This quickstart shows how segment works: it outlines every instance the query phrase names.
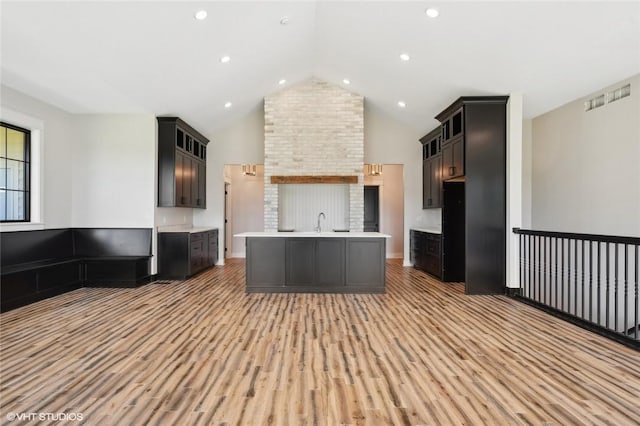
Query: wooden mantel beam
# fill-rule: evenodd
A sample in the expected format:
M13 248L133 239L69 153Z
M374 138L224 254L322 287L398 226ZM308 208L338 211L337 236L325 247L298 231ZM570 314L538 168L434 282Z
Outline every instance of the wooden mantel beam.
M318 176L271 176L271 184L298 184L303 183L331 183L354 184L358 183L358 176L346 176L324 175Z

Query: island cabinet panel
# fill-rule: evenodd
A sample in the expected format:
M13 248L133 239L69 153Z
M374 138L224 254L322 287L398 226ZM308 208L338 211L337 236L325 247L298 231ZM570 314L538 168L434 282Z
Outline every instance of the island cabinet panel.
M385 241L383 238L377 239L372 238L370 239L347 239L347 258L346 285L353 287L365 287L372 288L384 286L385 274ZM384 260L381 263L380 259Z
M291 292L380 293L384 292L385 280L385 238L301 237L247 237L246 282L246 292Z
M279 287L284 287L285 279L285 239L281 238L247 238L246 251L246 279L247 291L251 291L252 289L266 287L270 288Z
M286 285L293 286L311 286L315 284L314 280L316 259L316 247L317 241L314 239L303 238L299 239L291 239L286 241Z
M332 285L337 286L344 286L345 280L345 240L341 238L339 239L317 239L316 270L316 284L322 286Z

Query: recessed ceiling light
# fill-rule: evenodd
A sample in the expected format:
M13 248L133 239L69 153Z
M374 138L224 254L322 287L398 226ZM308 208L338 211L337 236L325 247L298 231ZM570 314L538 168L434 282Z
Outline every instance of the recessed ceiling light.
M227 109L231 108L232 104L231 102L226 102L224 105L225 108Z
M427 8L425 12L427 16L431 18L435 18L439 16L439 11L435 8Z
M286 82L286 80L284 79L282 79L278 81L279 86L280 85L284 85Z
M349 79L343 79L343 83L346 85L349 85L351 83Z
M281 16L280 23L282 25L287 25L289 23L290 19L288 16L283 16L282 18Z
M400 59L403 61L408 61L410 60L410 56L406 53L402 53L400 56Z
M398 107L403 108L407 107L406 106L406 103L403 101L398 101L398 104L397 102Z
M225 56L227 55L220 57L220 62L222 63L226 63L230 62L231 59L230 56Z
M203 10L199 10L201 11L196 12L194 16L196 20L204 20L207 16L207 11Z

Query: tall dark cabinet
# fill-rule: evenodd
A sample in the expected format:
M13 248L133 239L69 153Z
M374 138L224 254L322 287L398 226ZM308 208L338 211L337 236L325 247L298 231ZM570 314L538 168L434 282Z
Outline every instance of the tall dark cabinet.
M506 284L506 114L507 96L488 96L484 97L461 97L435 117L442 123L443 182L450 179L464 182L464 188L445 187L453 194L464 192L464 232L454 231L450 225L462 222L459 206L463 203L445 203L443 210L443 246L446 251L442 255L446 274L446 265L458 263L446 257L456 255L464 245L465 289L466 294L504 294Z
M481 97L460 97L436 117L442 124L420 140L423 147L423 208L442 207L442 281L464 281L466 294L504 294L506 283L506 115L507 96L485 96Z
M437 208L441 208L442 164L441 143L440 128L436 128L419 140L423 146L422 150L423 166L423 209Z
M208 139L179 118L175 117L157 117L158 125L158 207L179 207L206 208L206 164Z

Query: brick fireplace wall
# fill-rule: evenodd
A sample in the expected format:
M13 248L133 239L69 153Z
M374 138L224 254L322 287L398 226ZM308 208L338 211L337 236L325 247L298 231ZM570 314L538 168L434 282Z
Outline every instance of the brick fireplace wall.
M269 183L272 175L289 176L295 175L310 176L327 175L358 176L358 183L349 185L349 227L351 231L362 231L364 215L363 169L364 151L364 101L363 97L324 81L313 78L280 92L265 97L264 103L265 119L265 145L264 223L265 231L275 231L278 227L278 185Z

